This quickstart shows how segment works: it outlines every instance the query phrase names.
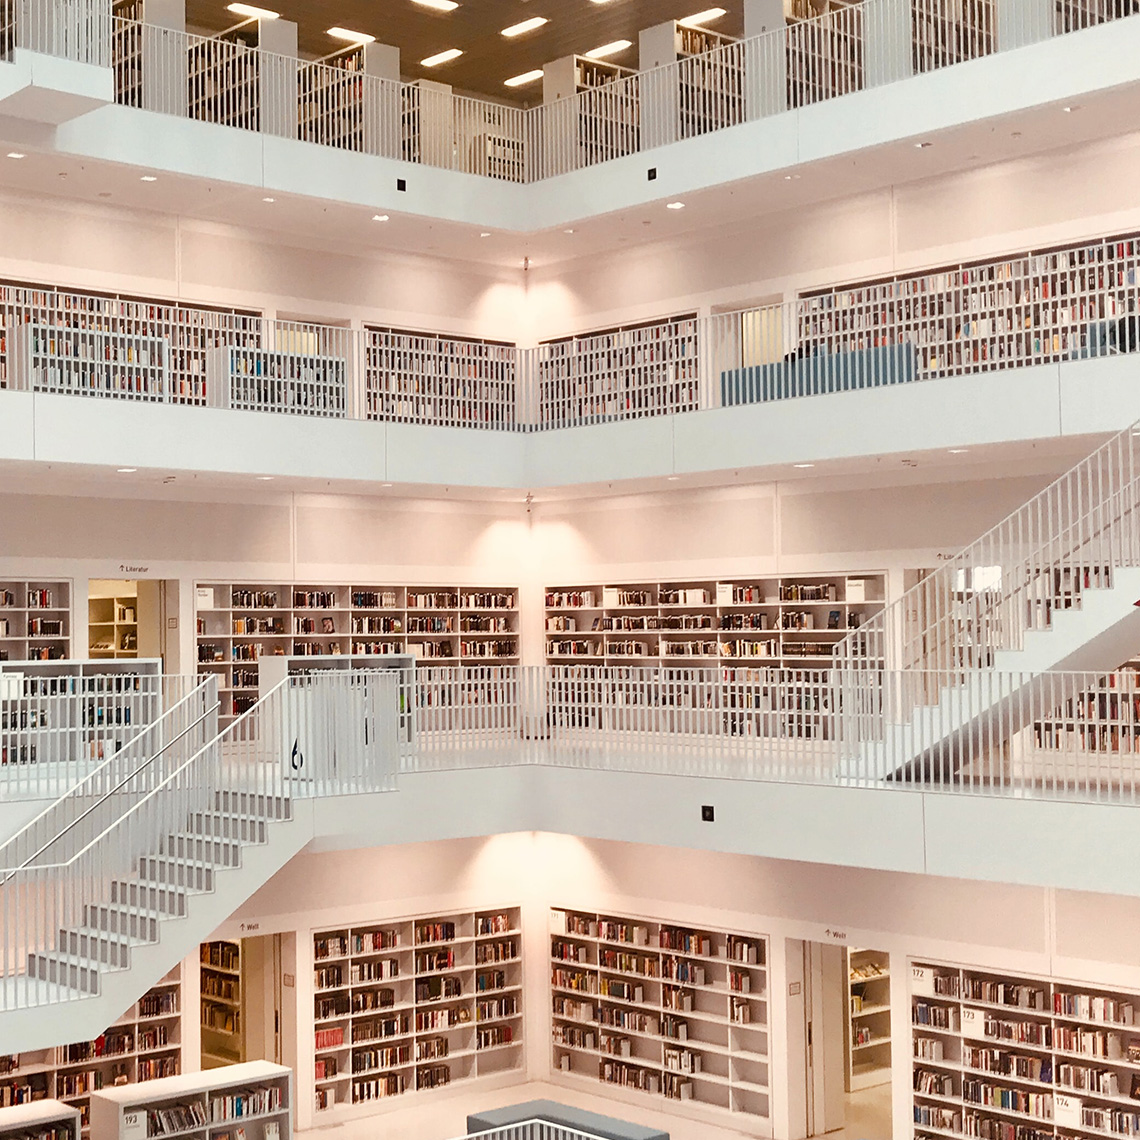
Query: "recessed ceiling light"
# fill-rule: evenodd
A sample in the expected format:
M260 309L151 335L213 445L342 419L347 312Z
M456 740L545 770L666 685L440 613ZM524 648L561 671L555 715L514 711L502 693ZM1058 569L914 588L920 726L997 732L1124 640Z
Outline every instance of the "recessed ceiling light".
M933 144L928 141L922 141L914 144L916 149L925 149L930 148Z
M280 13L275 11L243 3L232 3L227 6L227 10L235 14L245 16L249 18L273 20L280 18Z
M727 13L725 8L715 7L700 12L688 17L678 20L677 23L682 26L694 28L723 16Z
M277 200L274 197L268 196L267 197L263 197L262 201L266 203L273 203Z
M632 46L632 41L623 39L610 42L589 51L585 53L586 58L595 59L605 58L611 55L617 54Z
M140 177L140 181L148 183L152 183L157 181L157 176L145 175Z
M462 50L455 48L451 48L438 53L423 59L420 62L422 66L429 68L440 65L458 58L463 54Z
M455 10L459 5L455 0L414 0L414 2L424 7L439 11L448 12Z
M138 469L134 467L125 467L117 469L118 473L135 473Z
M386 222L390 220L390 216L386 214L377 214L372 217L373 222Z
M968 453L968 449L960 448L955 449L949 449L949 454L963 454Z
M10 159L18 160L26 157L25 153L12 151L7 153L7 157Z
M488 231L480 232L480 238L489 238L492 234Z
M328 28L326 34L333 38L351 43L360 44L372 43L376 41L376 36L337 26Z
M257 476L258 481L271 481L275 478L272 476Z
M1063 111L1066 113L1072 113L1080 109L1078 105L1068 105L1063 107Z
M798 174L789 174L784 176L784 180L789 181L796 180L800 180L801 176Z
M573 235L576 231L572 228L568 228L563 231L564 234L569 235Z
M813 463L798 463L793 465L795 468L802 469L812 468L816 465Z
M382 483L381 486L383 488L390 488L394 485L393 484L389 482L390 483Z
M512 38L540 28L549 22L545 17L536 16L505 28L501 31L501 35Z
M679 201L675 201L667 204L666 208L672 210L680 210L685 208L685 203Z
M672 475L667 477L668 481L677 481L680 477L676 475Z
M512 88L522 86L536 81L542 78L544 73L541 69L535 69L510 78L504 81L504 85Z

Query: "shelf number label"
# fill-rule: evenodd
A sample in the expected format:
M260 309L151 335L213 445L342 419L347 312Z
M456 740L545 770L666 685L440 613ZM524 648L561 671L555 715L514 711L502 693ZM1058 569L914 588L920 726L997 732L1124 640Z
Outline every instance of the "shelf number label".
M986 1040L985 1025L985 1016L983 1011L971 1008L963 1008L961 1016L961 1027L963 1036L978 1040Z
M1060 1093L1054 1093L1054 1117L1056 1125L1078 1129L1082 1127L1082 1114L1083 1102L1080 1098Z
M933 972L929 967L911 966L911 990L914 995L921 996L934 996L934 977Z
M121 1136L121 1140L146 1140L146 1115L144 1111L138 1110L126 1110L123 1114Z

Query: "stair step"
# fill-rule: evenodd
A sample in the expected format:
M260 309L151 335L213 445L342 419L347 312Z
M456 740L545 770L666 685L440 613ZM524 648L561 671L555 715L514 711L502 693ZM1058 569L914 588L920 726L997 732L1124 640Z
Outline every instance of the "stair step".
M208 866L184 861L174 857L158 855L148 855L140 858L138 864L138 875L140 880L159 886L187 889L199 892L211 892L214 888L214 869Z
M60 929L57 941L57 949L70 957L87 960L103 965L120 968L128 968L130 964L131 940L124 936L88 927L69 929Z
M263 793L232 790L217 790L215 794L215 806L219 811L264 819L282 820L291 818L291 805L288 797Z
M88 904L84 911L84 921L86 926L92 929L125 936L139 942L157 942L159 923L154 915L141 914L121 904Z
M187 833L246 843L264 844L267 840L267 825L264 819L218 812L196 812L191 815L187 828Z
M170 835L164 840L160 847L160 854L178 859L215 866L236 867L241 863L240 843L235 840L228 840L188 832Z
M111 903L126 907L132 910L148 911L162 916L181 917L185 916L187 898L186 891L162 884L135 880L116 880L111 883Z
M56 951L31 953L28 957L28 972L32 977L45 982L54 983L90 995L98 995L100 991L100 971L97 963L89 959L81 958Z

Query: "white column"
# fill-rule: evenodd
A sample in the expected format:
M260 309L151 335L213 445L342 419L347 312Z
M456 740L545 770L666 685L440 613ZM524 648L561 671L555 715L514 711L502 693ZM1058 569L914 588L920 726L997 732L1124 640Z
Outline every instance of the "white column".
M747 118L751 120L787 110L787 73L786 24L783 0L745 0L744 17L745 37L749 42L745 50L745 93Z
M187 46L185 39L185 0L145 0L142 12L142 105L144 109L184 117L188 114Z
M997 5L997 50L1006 50L1038 42L1053 37L1053 0L1002 0Z
M258 24L258 45L260 52L260 101L262 133L296 139L298 130L298 71L297 24L281 19L259 19Z
M863 8L865 52L865 81L868 88L887 84L909 77L913 74L912 48L913 32L911 0L867 0Z
M364 74L385 81L375 86L380 102L374 114L366 108L364 114L364 151L369 154L398 159L402 157L402 100L400 86L400 48L378 43L368 43L362 49ZM371 87L365 87L366 98L374 98Z
M643 73L641 83L642 151L678 141L680 126L680 92L676 68L668 66L677 62L677 28L672 20L639 32L639 70Z

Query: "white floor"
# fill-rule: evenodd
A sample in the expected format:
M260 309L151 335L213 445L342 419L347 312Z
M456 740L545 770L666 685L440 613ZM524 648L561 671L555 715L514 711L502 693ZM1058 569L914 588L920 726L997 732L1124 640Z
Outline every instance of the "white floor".
M476 1090L459 1085L444 1095L437 1094L368 1118L316 1128L304 1135L330 1140L445 1140L466 1134L466 1113L543 1098L656 1127L668 1132L671 1140L739 1140L745 1133L653 1110L648 1099L644 1107L540 1081L498 1090ZM889 1084L848 1096L845 1128L828 1134L827 1140L892 1140L891 1117L891 1089Z

